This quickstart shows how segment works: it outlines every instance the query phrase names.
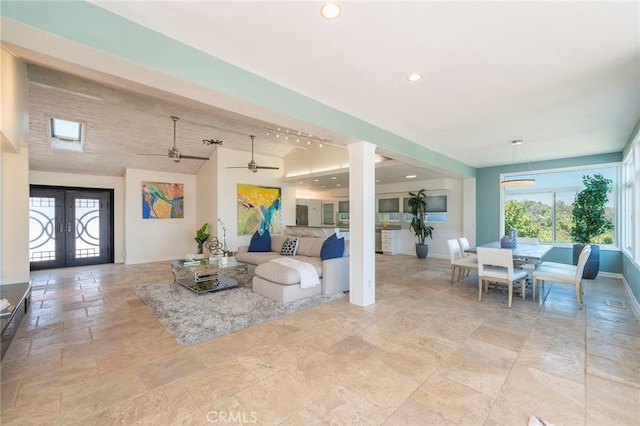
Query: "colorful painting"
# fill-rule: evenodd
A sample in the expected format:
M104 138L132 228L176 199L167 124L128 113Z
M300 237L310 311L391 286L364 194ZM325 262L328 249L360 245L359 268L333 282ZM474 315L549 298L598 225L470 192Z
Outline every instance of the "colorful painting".
M180 183L146 182L142 182L142 213L143 219L166 219L183 218L184 200L184 185Z
M267 230L274 233L280 221L281 209L281 188L277 187L268 187L246 184L238 184L237 189L238 205L237 209L238 213L238 235L245 235L252 234L256 231L263 232Z

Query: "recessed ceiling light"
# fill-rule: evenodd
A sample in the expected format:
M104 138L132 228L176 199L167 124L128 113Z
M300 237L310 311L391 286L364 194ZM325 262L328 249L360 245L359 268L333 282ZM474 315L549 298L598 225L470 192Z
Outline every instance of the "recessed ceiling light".
M378 183L381 181L378 179L376 179L375 182Z
M332 180L336 180L337 178L334 176L331 177Z
M314 179L314 182L319 182L319 179Z
M416 178L418 176L414 174L412 175L406 175L405 178L410 179Z
M339 187L342 185L340 184L335 185L338 187Z
M407 80L411 82L415 82L420 80L423 78L422 74L416 73L412 73L407 76Z
M339 5L336 3L332 2L324 4L321 8L321 15L326 19L334 19L338 17L341 13L341 9Z

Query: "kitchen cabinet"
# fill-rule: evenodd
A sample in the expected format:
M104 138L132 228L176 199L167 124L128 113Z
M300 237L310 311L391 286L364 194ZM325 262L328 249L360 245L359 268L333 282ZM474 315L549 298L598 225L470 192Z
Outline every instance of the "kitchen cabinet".
M392 230L383 229L381 232L381 249L383 254L394 255L399 252L400 240L400 230Z

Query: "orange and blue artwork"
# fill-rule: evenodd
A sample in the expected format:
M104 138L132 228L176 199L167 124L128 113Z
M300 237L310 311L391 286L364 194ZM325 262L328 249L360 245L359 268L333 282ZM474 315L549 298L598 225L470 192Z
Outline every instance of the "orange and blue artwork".
M237 184L237 196L238 204L237 208L238 218L238 235L248 235L258 231L262 234L265 230L269 230L270 233L275 231L280 221L281 207L281 188L277 187L269 187L246 184Z
M184 186L180 183L146 182L142 181L142 215L143 219L171 219L184 217Z

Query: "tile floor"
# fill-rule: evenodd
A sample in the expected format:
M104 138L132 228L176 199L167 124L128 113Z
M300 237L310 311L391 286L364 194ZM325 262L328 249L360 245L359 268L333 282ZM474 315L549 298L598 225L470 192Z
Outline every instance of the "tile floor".
M179 346L131 289L134 284L172 279L167 264L111 265L33 272L32 308L1 364L1 424L150 424L260 424L264 425L351 424L420 425L444 424L526 425L531 414L557 425L640 425L640 331L621 282L604 276L586 283L585 310L578 310L573 287L548 282L540 301L514 299L512 310L506 307L506 294L494 289L478 303L475 276L450 286L448 262L440 259L377 255L377 304L364 308L350 305L347 298L190 347Z

